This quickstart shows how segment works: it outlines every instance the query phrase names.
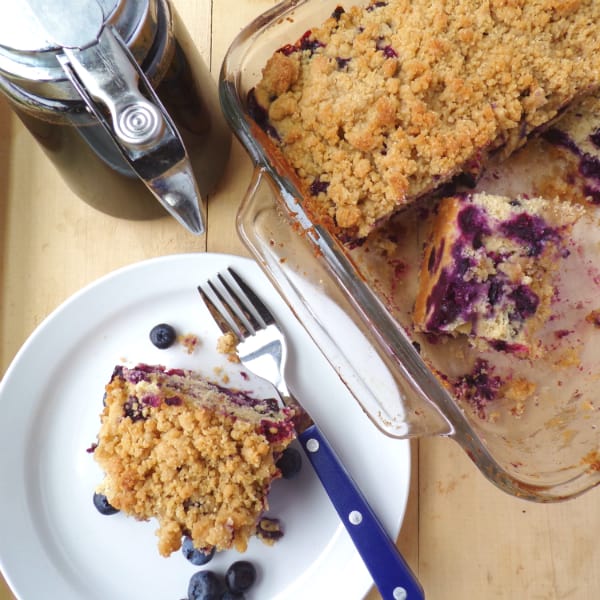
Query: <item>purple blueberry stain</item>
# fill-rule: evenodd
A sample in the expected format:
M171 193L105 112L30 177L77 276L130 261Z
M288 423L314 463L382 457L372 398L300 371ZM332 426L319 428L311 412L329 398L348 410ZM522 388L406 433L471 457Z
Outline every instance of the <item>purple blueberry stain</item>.
M458 398L469 403L476 411L481 418L485 417L484 410L487 404L496 398L502 385L502 378L493 374L493 368L485 359L478 359L470 372L457 378L454 387Z
M552 128L543 133L543 138L550 143L565 148L579 158L579 173L586 181L583 187L584 194L595 204L600 204L600 158L592 154L584 152L577 145L570 137L567 133L556 128ZM597 148L600 148L600 128L594 131L588 138L591 143Z

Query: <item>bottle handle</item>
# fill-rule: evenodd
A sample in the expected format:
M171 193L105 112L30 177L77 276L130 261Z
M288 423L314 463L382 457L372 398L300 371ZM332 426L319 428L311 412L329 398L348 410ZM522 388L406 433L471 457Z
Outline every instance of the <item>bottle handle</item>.
M58 59L67 76L91 112L113 140L132 169L164 207L175 219L194 234L203 234L205 227L204 206L184 144L174 123L125 43L111 26L107 26L102 29L95 44L82 48L64 48Z

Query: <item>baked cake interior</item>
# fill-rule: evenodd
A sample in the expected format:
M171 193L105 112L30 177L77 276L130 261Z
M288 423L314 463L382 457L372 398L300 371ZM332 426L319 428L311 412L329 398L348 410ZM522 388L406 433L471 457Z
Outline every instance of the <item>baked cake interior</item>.
M584 210L579 206L553 199L535 198L512 198L482 193L455 195L441 199L433 219L430 237L426 243L414 313L415 328L423 332L455 336L466 335L474 343L523 356L535 356L540 350L536 333L551 315L551 305L556 292L555 276L561 260L568 255L568 232Z

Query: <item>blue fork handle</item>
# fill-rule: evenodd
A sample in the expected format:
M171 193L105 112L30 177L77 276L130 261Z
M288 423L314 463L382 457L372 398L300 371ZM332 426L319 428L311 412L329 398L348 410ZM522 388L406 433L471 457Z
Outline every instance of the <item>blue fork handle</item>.
M361 492L317 426L312 424L298 438L333 504L371 575L375 584L384 600L421 600L425 598L422 587L376 516Z

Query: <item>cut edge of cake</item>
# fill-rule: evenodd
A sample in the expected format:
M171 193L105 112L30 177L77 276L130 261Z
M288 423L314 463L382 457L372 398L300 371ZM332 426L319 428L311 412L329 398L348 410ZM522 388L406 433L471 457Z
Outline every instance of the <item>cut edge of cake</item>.
M542 352L537 334L551 316L551 306L556 293L555 276L562 258L568 255L567 240L572 227L585 211L581 206L554 199L520 197L512 198L483 193L458 194L441 199L432 221L430 234L425 244L419 278L419 287L414 306L413 321L416 330L425 333L455 337L465 335L472 345L512 353L519 357L536 357Z

